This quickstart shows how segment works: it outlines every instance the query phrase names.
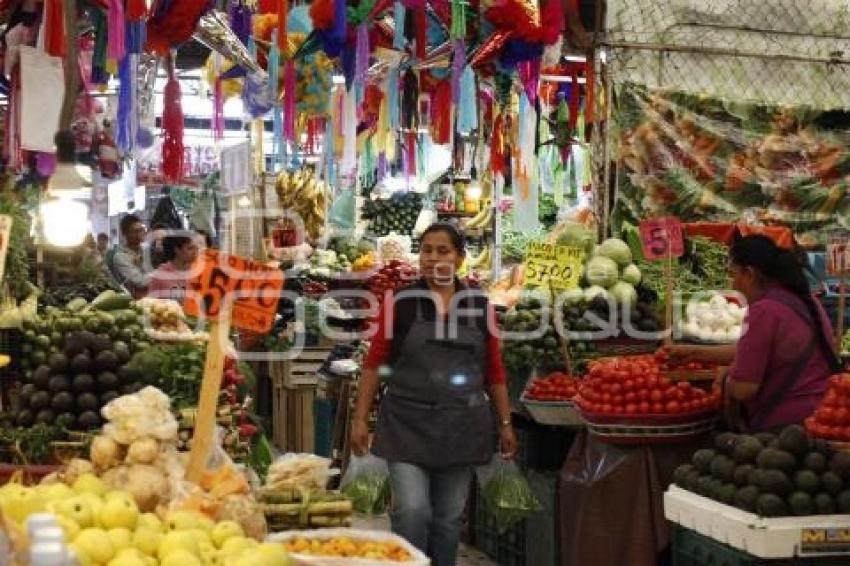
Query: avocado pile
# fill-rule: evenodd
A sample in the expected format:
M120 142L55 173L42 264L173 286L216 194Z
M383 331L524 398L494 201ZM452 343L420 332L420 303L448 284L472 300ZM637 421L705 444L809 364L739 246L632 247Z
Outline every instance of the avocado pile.
M543 304L537 297L527 296L520 299L515 307L505 313L497 313L497 322L502 330L512 332L532 332L540 328L545 308L548 315L548 325L543 335L529 340L505 340L502 345L503 361L509 371L521 371L536 367L541 373L561 369L564 362L555 326L555 318L550 307ZM563 325L572 330L582 330L578 326L584 311L577 305L565 306L563 308ZM580 358L593 351L592 343L578 340L568 340L571 358Z
M800 516L850 513L850 453L833 451L826 442L809 438L802 426L792 425L785 428L777 435L766 433L743 435L723 432L714 438L714 447L702 449L694 453L691 463L680 466L674 472L673 481L678 486L701 495L764 517Z
M140 313L132 307L128 296L106 291L90 303L83 298L72 299L64 308L48 307L43 317L25 322L21 357L18 361L22 384L14 414L14 424L23 428L41 423L60 426L68 430L88 430L101 426L100 408L118 396L136 391L144 386L144 374L128 365L132 355L148 347Z

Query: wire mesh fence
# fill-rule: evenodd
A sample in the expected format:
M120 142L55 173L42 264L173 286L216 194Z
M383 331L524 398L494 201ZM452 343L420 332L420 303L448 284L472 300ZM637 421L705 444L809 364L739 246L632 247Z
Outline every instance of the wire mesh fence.
M787 224L814 239L828 227L850 226L850 156L846 150L850 141L850 3L837 0L700 0L613 0L608 3L607 23L602 42L607 59L601 78L612 101L606 135L597 140L597 177L606 187L615 186L616 198L611 200L613 223L656 214L675 214L689 220L747 220Z

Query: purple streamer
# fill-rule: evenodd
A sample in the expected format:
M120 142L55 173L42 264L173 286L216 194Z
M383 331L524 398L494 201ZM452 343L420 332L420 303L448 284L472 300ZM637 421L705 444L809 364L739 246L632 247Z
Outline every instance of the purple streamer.
M454 41L454 50L452 62L451 79L452 103L457 104L460 97L460 83L465 63L466 55L465 42L463 38L459 38Z
M132 57L128 56L122 59L119 65L119 77L120 83L118 95L118 103L116 125L116 144L120 150L126 152L132 149L135 139L132 130L133 90L135 85L132 80L131 73Z
M231 28L243 44L247 45L252 33L252 14L251 10L240 2L231 1L229 9L229 18Z
M368 28L366 24L360 24L357 29L356 44L356 49L354 79L354 84L363 86L367 83L368 77L369 61L370 57Z
M340 43L344 43L347 33L346 28L347 22L346 18L347 12L347 5L346 0L335 0L335 15L333 31L333 38Z
M127 52L133 54L140 54L143 52L146 41L146 23L143 21L135 21L127 22L126 27L126 44Z
M387 177L388 171L388 165L385 151L380 151L378 157L377 170L378 182L383 181Z

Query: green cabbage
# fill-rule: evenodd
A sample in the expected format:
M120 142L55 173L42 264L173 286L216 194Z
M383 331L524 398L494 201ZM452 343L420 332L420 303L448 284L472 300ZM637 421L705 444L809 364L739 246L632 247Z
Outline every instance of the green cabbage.
M608 293L604 288L597 285L594 285L584 290L584 298L585 302L589 303L598 296L600 296L605 299Z
M578 223L569 222L565 224L562 231L558 237L557 242L558 245L580 248L589 256L593 254L596 240L595 235L593 231Z
M608 258L616 262L620 267L624 267L628 265L632 262L632 255L631 250L626 242L620 239L615 238L611 238L606 240L596 248L596 255Z
M642 275L640 269L634 264L629 264L624 270L622 276L622 280L635 286L639 284L641 280Z
M611 287L609 291L618 304L629 304L633 305L637 303L638 296L636 290L631 284L624 281L619 281Z
M590 259L587 264L585 272L587 280L591 286L596 285L607 288L616 283L619 278L619 269L617 263L613 260L604 256L597 256Z

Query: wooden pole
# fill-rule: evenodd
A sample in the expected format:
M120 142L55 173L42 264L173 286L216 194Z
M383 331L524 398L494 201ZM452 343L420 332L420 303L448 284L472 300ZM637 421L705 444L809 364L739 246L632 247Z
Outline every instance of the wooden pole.
M190 481L198 483L201 479L206 467L207 460L213 447L217 410L220 390L224 367L225 354L223 346L229 335L230 325L230 311L220 313L219 320L210 322L210 335L206 354L205 365L195 426L186 477Z
M65 46L66 54L64 66L65 90L63 104L61 111L59 130L69 130L72 124L79 87L78 46L77 19L77 0L63 0L64 9Z

